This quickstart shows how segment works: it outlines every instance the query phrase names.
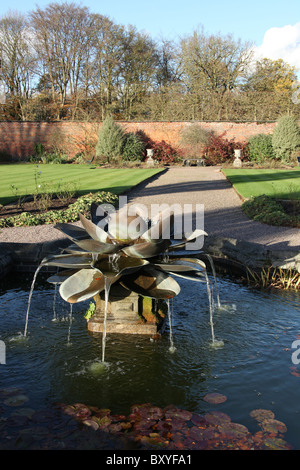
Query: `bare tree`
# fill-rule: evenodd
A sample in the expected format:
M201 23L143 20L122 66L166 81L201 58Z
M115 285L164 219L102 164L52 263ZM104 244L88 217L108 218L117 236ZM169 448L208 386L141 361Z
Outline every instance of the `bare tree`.
M122 53L122 42L124 27L117 25L107 17L96 14L94 18L92 37L91 75L90 76L91 91L94 100L99 108L102 121L106 115L113 112L117 101L116 91L117 83L119 79Z
M147 34L137 32L136 28L130 26L124 32L122 44L121 73L118 84L118 93L120 98L122 110L125 119L131 119L138 111L140 105L147 94L153 91L155 78L156 69L158 62L158 58L155 43Z
M51 3L43 10L38 7L36 10L31 13L31 19L36 37L36 45L43 68L46 69L51 86L52 100L57 101L57 90L58 88L59 105L58 120L63 114L63 109L66 103L68 93L77 99L79 81L89 45L91 22L89 15L89 10L85 7L81 7L77 6L73 3Z
M220 119L225 94L235 89L249 64L253 54L251 45L248 41L244 43L240 40L235 41L231 35L221 36L220 34L214 35L205 35L203 31L194 31L193 35L183 40L181 44L182 50L182 61L185 78L188 87L195 93L203 96L204 93L210 93L218 109L217 114Z
M11 12L0 19L0 40L1 62L1 70L2 78L5 82L9 93L9 104L14 118L19 118L23 120L28 119L28 104L31 94L32 81L34 77L35 73L36 56L32 46L32 33L26 17L16 12Z

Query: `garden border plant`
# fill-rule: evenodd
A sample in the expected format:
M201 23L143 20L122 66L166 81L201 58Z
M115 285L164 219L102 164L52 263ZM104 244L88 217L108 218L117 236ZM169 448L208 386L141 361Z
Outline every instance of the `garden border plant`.
M53 210L38 214L32 214L28 212L22 212L19 216L8 217L0 219L0 228L24 226L34 226L47 224L64 223L69 223L79 221L79 213L83 214L86 217L90 217L90 208L92 203L101 204L107 203L108 204L116 205L118 201L118 196L106 191L101 191L96 193L91 193L78 197L77 201L69 205L68 209L60 210Z
M261 195L250 199L246 201L242 204L242 209L247 216L253 220L270 225L277 226L282 226L295 227L300 228L300 216L292 216L287 214L283 206L280 202L273 198L265 195Z
M261 269L260 271L254 270L247 267L247 282L257 288L269 289L273 288L277 289L290 290L300 290L300 273L294 269L290 268L286 269L275 267L270 266Z

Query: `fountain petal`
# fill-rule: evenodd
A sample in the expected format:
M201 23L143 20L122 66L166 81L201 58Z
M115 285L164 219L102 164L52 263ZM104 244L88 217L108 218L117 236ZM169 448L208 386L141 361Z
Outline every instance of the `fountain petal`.
M47 279L47 282L54 284L59 284L63 282L72 275L76 273L79 270L73 270L69 269L71 270L65 270L57 273L51 276Z
M155 265L168 272L193 272L197 273L202 270L206 270L206 266L204 262L200 260L196 259L186 258L178 258L171 260L170 259L166 262L158 263L154 263Z
M194 242L199 238L203 236L207 236L207 233L204 231L200 229L196 229L195 231L191 233L188 237L184 238L181 242L173 244L170 246L169 251L171 251L183 248L185 247L187 243L192 243Z
M106 243L112 243L112 241L107 232L106 232L98 226L96 225L81 214L79 214L80 220L84 228L91 238L99 242Z
M122 277L120 283L129 290L141 295L158 299L166 299L171 298L179 294L180 290L179 284L170 276L163 271L151 265L147 265L138 272L130 276Z
M76 245L83 250L87 252L96 253L112 253L118 251L119 247L111 242L107 243L91 238L87 238L88 234L86 230L80 227L75 227L69 224L58 224L54 227L61 231ZM101 230L99 227L95 226L97 230Z
M80 240L72 239L72 240L78 247L87 252L94 253L105 254L118 252L117 251L121 248L117 245L115 245L111 243L104 243L96 240L90 239L86 239Z
M87 234L85 229L81 227L75 226L71 224L63 223L58 223L53 227L59 230L63 233L69 238L73 239L74 238L78 239L85 238Z
M166 240L162 239L163 240L152 241L148 241L144 243L136 243L130 246L122 248L123 253L131 257L138 258L148 258L156 256L163 251L164 251L170 246L171 242L170 240Z
M147 260L125 256L117 253L118 254L107 256L99 257L97 262L95 263L95 267L105 276L110 278L113 277L117 279L121 277L121 276L125 276L135 272L136 271L149 264Z
M127 210L122 209L118 212L113 214L108 224L108 232L112 240L114 240L120 244L130 244L139 238L141 234L146 230L148 226L146 221L138 214L132 215L128 214Z
M167 209L160 212L155 216L151 220L150 228L141 235L140 240L141 242L150 241L154 242L156 240L161 240L166 237L166 231L167 233L169 241L174 233L174 223L175 217L173 213L169 211L171 210Z
M197 260L186 258L178 258L177 260L167 262L159 263L155 263L155 267L156 266L173 275L177 277L180 277L188 280L202 282L206 282L206 267L204 263L200 260L196 259Z
M178 277L192 281L202 282L206 282L206 280L205 275L201 274L203 273L195 272L188 274L185 273L183 274L177 271L175 272L176 271L171 272L170 270L170 274L174 275L174 276Z
M73 245L70 245L66 248L64 250L65 253L76 254L86 254L86 251L78 247L79 246L75 244L71 244Z
M59 291L62 298L66 301L70 303L75 303L83 301L93 297L100 292L104 290L105 284L105 276L97 269L94 268L90 269L82 269L78 271L74 274L66 279L61 285Z
M69 254L55 255L49 258L45 258L41 263L41 266L54 266L73 269L77 268L80 269L85 267L89 267L93 265L94 261L92 253L85 253L81 254L77 253L75 254Z

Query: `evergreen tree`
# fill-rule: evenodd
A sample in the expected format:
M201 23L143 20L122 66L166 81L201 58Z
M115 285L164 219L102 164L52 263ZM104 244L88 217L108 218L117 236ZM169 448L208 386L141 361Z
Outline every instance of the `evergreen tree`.
M285 161L290 161L292 156L293 151L300 148L300 129L298 125L297 120L292 116L287 115L281 117L278 121L277 125L274 130L272 138L272 143L276 156L280 158Z
M108 162L112 158L117 157L122 155L122 150L124 142L125 134L122 128L117 124L116 124L111 116L107 116L103 122L102 126L99 132L98 138L98 142L96 146L96 156L99 157L103 156L107 157Z

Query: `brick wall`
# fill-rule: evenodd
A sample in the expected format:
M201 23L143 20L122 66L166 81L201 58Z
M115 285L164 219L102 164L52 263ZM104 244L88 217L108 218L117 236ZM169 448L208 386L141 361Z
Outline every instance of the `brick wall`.
M72 156L96 140L101 123L86 123L62 121L60 122L26 122L13 121L9 122L0 122L0 152L4 152L12 156L16 159L20 159L33 155L35 143L42 143L47 150L53 149L53 147L60 148ZM259 123L255 122L198 122L202 127L206 129L215 131L216 134L224 134L227 139L234 139L237 141L246 141L251 136L260 133L268 134L273 132L276 122ZM179 146L180 136L180 131L194 123L188 122L121 122L119 123L127 132L133 132L138 130L142 131L155 141L165 140L175 146Z

